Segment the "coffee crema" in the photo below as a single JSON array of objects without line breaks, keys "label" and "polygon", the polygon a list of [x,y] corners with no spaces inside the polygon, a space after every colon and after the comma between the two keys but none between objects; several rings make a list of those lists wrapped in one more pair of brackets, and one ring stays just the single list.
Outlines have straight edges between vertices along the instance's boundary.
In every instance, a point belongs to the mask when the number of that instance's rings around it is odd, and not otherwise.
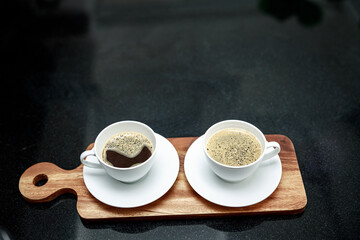
[{"label": "coffee crema", "polygon": [[109,165],[116,167],[125,168],[132,167],[140,164],[150,158],[153,152],[153,147],[150,141],[147,137],[140,133],[136,132],[122,132],[111,137],[106,143],[103,149],[102,154],[102,160]]},{"label": "coffee crema", "polygon": [[245,130],[241,129],[225,129],[217,132],[211,136],[206,145],[206,150],[210,157],[216,161],[225,165],[232,166],[242,166],[250,164],[254,162],[261,156],[262,152],[261,144],[253,134]]}]

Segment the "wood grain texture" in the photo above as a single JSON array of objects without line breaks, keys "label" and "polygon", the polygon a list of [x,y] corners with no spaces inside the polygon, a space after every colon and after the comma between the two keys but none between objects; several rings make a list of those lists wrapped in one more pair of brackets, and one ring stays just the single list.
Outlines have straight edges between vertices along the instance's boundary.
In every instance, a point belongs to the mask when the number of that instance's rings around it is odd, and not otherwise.
[{"label": "wood grain texture", "polygon": [[[281,146],[281,151],[279,155],[282,163],[282,177],[279,185],[272,195],[260,203],[246,207],[232,208],[219,206],[204,199],[193,190],[186,179],[184,171],[184,158],[187,150],[198,137],[174,138],[167,138],[175,147],[179,155],[180,163],[180,169],[179,174],[175,183],[169,191],[162,197],[153,203],[140,207],[128,209],[112,207],[104,204],[93,197],[87,189],[83,180],[83,166],[81,165],[75,169],[71,170],[64,170],[51,163],[44,162],[36,164],[27,169],[22,175],[19,182],[19,189],[22,195],[27,201],[38,203],[51,201],[58,196],[64,193],[72,193],[77,195],[77,209],[80,216],[84,219],[90,220],[113,219],[157,219],[195,217],[226,216],[233,215],[272,214],[295,214],[304,211],[307,201],[306,195],[296,156],[294,147],[290,139],[283,135],[266,135],[267,141],[277,141]],[[42,186],[36,186],[35,182],[47,177],[48,181]],[[86,149],[90,149],[94,146],[92,144]]]}]

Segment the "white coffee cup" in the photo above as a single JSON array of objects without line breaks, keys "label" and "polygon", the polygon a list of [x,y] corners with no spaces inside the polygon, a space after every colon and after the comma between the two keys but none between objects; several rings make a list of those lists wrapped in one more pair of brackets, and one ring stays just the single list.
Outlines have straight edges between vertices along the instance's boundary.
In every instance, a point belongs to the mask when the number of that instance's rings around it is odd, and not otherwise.
[{"label": "white coffee cup", "polygon": [[[107,173],[107,174],[116,179],[123,182],[129,183],[137,181],[143,177],[151,168],[154,161],[154,157],[157,149],[156,144],[156,137],[154,131],[148,126],[142,123],[135,121],[121,121],[110,125],[101,131],[96,138],[93,150],[84,151],[81,155],[80,158],[81,163],[86,166],[92,168],[103,168]],[[151,156],[144,162],[138,165],[132,167],[124,168],[115,167],[110,165],[106,163],[102,160],[102,152],[105,145],[108,140],[113,136],[122,132],[137,132],[142,134],[147,137],[150,141],[153,147],[153,152]],[[90,161],[86,158],[88,157],[96,159],[95,161]]]},{"label": "white coffee cup", "polygon": [[[210,167],[215,174],[224,180],[230,182],[237,182],[243,180],[248,177],[253,173],[254,173],[261,163],[266,160],[270,159],[275,156],[280,152],[280,145],[276,142],[267,142],[264,135],[258,128],[251,124],[243,121],[237,120],[224,120],[226,121],[219,122],[210,127],[206,132],[204,136],[203,143],[203,149],[205,153],[207,161]],[[212,136],[217,132],[224,129],[242,129],[247,131],[253,134],[257,139],[261,145],[262,153],[258,159],[254,162],[250,164],[241,166],[231,166],[220,163],[210,157],[206,150],[206,146],[211,136]]]}]

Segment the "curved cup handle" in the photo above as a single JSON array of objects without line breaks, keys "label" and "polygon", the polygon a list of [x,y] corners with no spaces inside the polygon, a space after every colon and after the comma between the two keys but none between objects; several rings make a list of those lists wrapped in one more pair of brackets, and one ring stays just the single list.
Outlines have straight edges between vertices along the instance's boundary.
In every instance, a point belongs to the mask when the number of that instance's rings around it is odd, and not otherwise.
[{"label": "curved cup handle", "polygon": [[264,161],[268,160],[275,156],[279,153],[281,149],[279,144],[276,142],[267,142],[266,144],[265,151],[264,155],[263,160]]},{"label": "curved cup handle", "polygon": [[92,150],[88,150],[83,152],[80,156],[80,160],[83,165],[91,168],[102,168],[100,164],[100,163],[91,162],[84,159],[89,156],[93,156],[97,158],[95,152],[95,151],[93,148]]}]

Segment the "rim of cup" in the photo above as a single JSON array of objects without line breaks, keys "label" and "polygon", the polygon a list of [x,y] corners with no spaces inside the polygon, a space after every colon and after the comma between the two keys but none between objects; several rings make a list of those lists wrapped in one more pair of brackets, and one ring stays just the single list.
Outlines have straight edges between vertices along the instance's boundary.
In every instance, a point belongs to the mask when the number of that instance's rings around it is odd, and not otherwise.
[{"label": "rim of cup", "polygon": [[[95,140],[94,146],[95,152],[96,157],[100,160],[101,164],[104,164],[105,166],[110,168],[120,170],[118,169],[125,170],[138,168],[140,167],[147,163],[149,160],[153,158],[156,153],[157,149],[156,138],[155,132],[147,125],[141,122],[136,121],[132,120],[126,120],[122,121],[116,122],[104,128],[97,136]],[[98,156],[97,148],[96,147],[98,138],[108,129],[114,126],[115,125],[122,124],[127,123],[128,123],[140,125],[143,127],[147,128],[151,133],[153,136],[154,134],[155,144],[152,142],[151,142],[153,146],[154,149],[152,155],[145,161],[137,165],[129,167],[122,167],[124,168],[112,166],[104,162],[102,158],[102,153],[101,156]],[[113,136],[120,133],[122,132],[119,132],[112,135]],[[105,143],[110,139],[108,138]],[[105,148],[104,147],[103,145],[101,149]]]},{"label": "rim of cup", "polygon": [[[255,126],[254,125],[244,121],[240,120],[230,119],[232,120],[225,120],[214,124],[205,132],[203,142],[203,149],[207,157],[213,162],[218,165],[226,168],[235,169],[246,168],[256,164],[261,159],[262,159],[265,152],[266,146],[266,142],[267,142],[263,133]],[[246,165],[236,166],[232,166],[223,164],[213,159],[208,153],[206,149],[207,142],[209,141],[211,136],[220,131],[226,129],[233,129],[237,128],[250,132],[260,143],[262,149],[262,153],[261,154],[255,161],[251,163]],[[210,130],[219,125],[222,125],[226,123],[241,123],[241,124],[249,126],[255,130],[260,134],[263,139],[265,146],[264,146],[258,138],[258,137],[254,135],[251,131],[244,129],[240,127],[227,127],[221,128],[216,131],[209,137],[207,141],[206,140],[206,136],[209,135]]]}]

